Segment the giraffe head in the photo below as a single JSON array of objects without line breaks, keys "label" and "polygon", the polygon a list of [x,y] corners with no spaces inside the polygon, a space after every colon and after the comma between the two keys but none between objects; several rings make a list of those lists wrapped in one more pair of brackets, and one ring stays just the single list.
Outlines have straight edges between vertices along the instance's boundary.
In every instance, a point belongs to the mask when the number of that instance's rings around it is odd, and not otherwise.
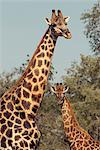
[{"label": "giraffe head", "polygon": [[52,30],[57,37],[60,36],[62,36],[68,39],[71,39],[72,36],[68,28],[67,27],[67,23],[70,17],[64,17],[62,14],[61,10],[58,10],[58,15],[56,15],[55,10],[52,10],[52,16],[50,20],[47,18],[46,19],[47,24],[48,24],[51,29],[51,32]]},{"label": "giraffe head", "polygon": [[61,83],[57,83],[56,85],[51,87],[51,91],[56,95],[58,102],[58,104],[62,104],[64,99],[65,93],[68,91],[69,87],[61,85],[63,84]]}]

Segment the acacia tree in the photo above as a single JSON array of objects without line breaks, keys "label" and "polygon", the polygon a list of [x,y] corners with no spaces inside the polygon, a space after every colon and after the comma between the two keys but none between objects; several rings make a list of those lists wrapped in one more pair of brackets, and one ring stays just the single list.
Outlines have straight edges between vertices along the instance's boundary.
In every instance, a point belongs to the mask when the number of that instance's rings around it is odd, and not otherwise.
[{"label": "acacia tree", "polygon": [[85,32],[84,32],[86,36],[89,40],[89,42],[93,52],[97,55],[100,54],[100,3],[99,1],[91,8],[92,9],[82,14],[81,19],[82,20],[84,21],[85,27]]}]

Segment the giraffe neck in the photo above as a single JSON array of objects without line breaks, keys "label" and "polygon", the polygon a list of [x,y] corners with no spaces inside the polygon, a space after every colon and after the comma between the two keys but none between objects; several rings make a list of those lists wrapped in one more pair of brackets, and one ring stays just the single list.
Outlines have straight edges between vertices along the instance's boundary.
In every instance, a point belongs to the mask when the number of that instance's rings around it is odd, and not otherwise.
[{"label": "giraffe neck", "polygon": [[64,102],[62,108],[62,115],[64,126],[64,130],[67,137],[70,143],[73,144],[74,143],[76,138],[78,138],[78,134],[79,135],[81,130],[79,129],[81,129],[76,119],[76,117],[73,111],[69,101],[68,101],[66,97],[64,97]]},{"label": "giraffe neck", "polygon": [[62,115],[64,126],[65,133],[67,138],[71,145],[69,146],[73,149],[79,149],[79,146],[81,150],[83,147],[87,147],[87,149],[91,150],[92,148],[95,149],[99,150],[100,148],[100,142],[96,141],[94,141],[94,139],[89,135],[87,131],[86,132],[83,128],[82,129],[78,123],[78,121],[77,121],[74,113],[69,101],[68,101],[66,97],[64,97],[64,102],[62,108]]},{"label": "giraffe neck", "polygon": [[31,114],[31,113],[35,115],[39,107],[45,90],[45,86],[47,82],[48,76],[50,69],[50,68],[52,57],[56,43],[57,38],[54,33],[51,29],[50,27],[49,27],[42,39],[35,52],[27,68],[20,79],[17,82],[15,86],[11,89],[10,93],[12,92],[14,96],[13,100],[14,99],[18,99],[20,102],[21,106],[22,106],[26,113]]},{"label": "giraffe neck", "polygon": [[[39,59],[39,56],[41,60],[45,59],[43,60],[48,59],[49,59],[51,63],[53,53],[56,43],[58,37],[56,37],[52,31],[53,30],[49,27],[42,38],[34,53],[30,61],[29,62],[29,63],[26,69],[21,77],[16,83],[14,87],[11,89],[14,89],[17,85],[21,84],[20,83],[27,75],[28,74],[31,72],[31,69],[34,73],[34,69],[35,65],[34,67],[35,63],[34,65],[36,59],[40,60]],[[51,44],[49,40],[49,38],[51,40]],[[50,64],[49,67],[48,69],[50,69]],[[42,65],[43,67],[43,64]],[[33,75],[34,77],[34,74]]]},{"label": "giraffe neck", "polygon": [[[53,54],[57,39],[57,38],[52,31],[50,27],[49,27],[45,34],[44,35],[35,52],[26,70],[23,75],[24,77],[24,79],[29,80],[30,80],[30,82],[34,84],[35,82],[36,84],[36,80],[34,83],[34,80],[32,81],[29,79],[34,78],[38,81],[37,82],[38,85],[41,84],[41,80],[43,80],[47,81],[49,72],[50,71],[50,67]],[[38,92],[40,90],[39,88]],[[43,78],[40,78],[41,77]]]}]

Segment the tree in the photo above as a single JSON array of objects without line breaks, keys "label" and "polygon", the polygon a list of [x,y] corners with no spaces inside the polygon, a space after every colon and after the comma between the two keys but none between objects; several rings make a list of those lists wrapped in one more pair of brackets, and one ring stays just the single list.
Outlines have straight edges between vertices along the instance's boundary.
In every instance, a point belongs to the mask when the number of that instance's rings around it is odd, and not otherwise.
[{"label": "tree", "polygon": [[86,36],[89,40],[89,42],[93,52],[97,55],[98,54],[100,54],[100,2],[98,1],[92,8],[92,9],[82,14],[81,19],[82,20],[83,20],[86,25],[85,26],[85,32],[84,32]]}]

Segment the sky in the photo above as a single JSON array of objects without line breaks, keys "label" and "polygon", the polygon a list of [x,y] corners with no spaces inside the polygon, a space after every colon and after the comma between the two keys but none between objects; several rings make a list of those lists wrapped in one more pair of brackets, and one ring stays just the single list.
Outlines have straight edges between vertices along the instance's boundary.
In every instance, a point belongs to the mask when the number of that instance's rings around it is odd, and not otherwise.
[{"label": "sky", "polygon": [[68,27],[70,31],[72,34],[72,39],[68,40],[62,37],[59,37],[59,38],[56,45],[52,62],[55,69],[58,73],[55,76],[55,81],[57,82],[61,80],[61,76],[63,76],[66,72],[65,70],[70,67],[72,62],[76,61],[79,62],[80,60],[80,54],[89,55],[91,54],[91,49],[90,51],[89,43],[84,34],[85,25],[84,24],[80,19],[82,13],[86,12],[86,11],[91,9],[96,1],[97,0],[43,0],[0,0],[0,54],[0,73],[4,72],[3,71],[7,72],[12,71],[14,67],[20,67],[22,63],[24,63],[27,58],[27,54],[30,54],[30,59],[35,51],[35,50],[41,39],[48,27],[48,26],[45,21],[45,17],[51,18],[51,10],[53,9],[58,10],[58,9],[62,10],[63,15],[68,16],[70,16],[70,19],[68,23]]}]

